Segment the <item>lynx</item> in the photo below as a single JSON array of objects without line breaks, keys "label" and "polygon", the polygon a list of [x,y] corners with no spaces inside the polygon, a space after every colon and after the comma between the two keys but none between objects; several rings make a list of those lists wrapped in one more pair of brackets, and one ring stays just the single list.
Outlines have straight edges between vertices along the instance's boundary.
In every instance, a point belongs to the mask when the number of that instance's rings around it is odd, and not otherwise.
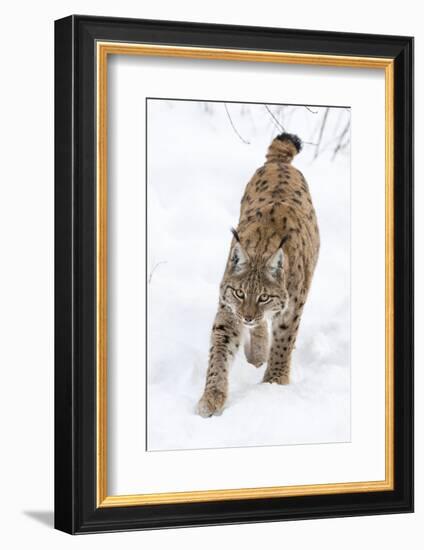
[{"label": "lynx", "polygon": [[[290,382],[291,355],[295,345],[301,317],[318,257],[320,242],[316,216],[307,184],[304,177],[291,163],[293,158],[302,148],[301,140],[295,135],[283,133],[274,138],[268,149],[264,165],[257,170],[247,185],[241,201],[240,217],[237,230],[232,229],[233,237],[223,278],[220,285],[219,306],[212,329],[209,361],[204,392],[197,406],[197,413],[204,417],[221,414],[227,398],[229,366],[243,340],[247,362],[256,367],[268,363],[262,381],[267,383],[286,384]],[[272,333],[268,335],[268,323]]]}]

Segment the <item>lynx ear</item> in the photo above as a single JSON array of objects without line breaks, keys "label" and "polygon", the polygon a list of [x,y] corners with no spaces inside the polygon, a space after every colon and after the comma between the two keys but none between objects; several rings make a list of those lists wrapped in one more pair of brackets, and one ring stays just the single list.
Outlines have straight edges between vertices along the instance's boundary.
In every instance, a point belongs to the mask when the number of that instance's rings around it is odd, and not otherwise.
[{"label": "lynx ear", "polygon": [[234,238],[236,242],[232,248],[230,255],[230,263],[233,273],[239,273],[243,271],[247,266],[249,259],[248,255],[243,249],[241,245],[239,237],[237,232],[235,229],[231,228]]},{"label": "lynx ear", "polygon": [[230,258],[231,268],[234,273],[240,273],[246,269],[248,262],[248,256],[244,251],[240,243],[235,243],[231,251]]},{"label": "lynx ear", "polygon": [[270,258],[267,263],[267,267],[271,275],[276,278],[280,275],[284,265],[285,257],[283,250],[280,246],[277,251]]}]

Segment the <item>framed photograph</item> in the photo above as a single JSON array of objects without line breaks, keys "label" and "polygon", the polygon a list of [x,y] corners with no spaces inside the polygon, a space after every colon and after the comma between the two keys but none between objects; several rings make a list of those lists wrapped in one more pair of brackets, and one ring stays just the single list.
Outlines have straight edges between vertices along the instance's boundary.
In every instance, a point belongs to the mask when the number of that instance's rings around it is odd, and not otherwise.
[{"label": "framed photograph", "polygon": [[55,22],[55,527],[72,534],[111,531],[405,512],[413,511],[413,38],[403,37],[79,16],[71,16]]}]

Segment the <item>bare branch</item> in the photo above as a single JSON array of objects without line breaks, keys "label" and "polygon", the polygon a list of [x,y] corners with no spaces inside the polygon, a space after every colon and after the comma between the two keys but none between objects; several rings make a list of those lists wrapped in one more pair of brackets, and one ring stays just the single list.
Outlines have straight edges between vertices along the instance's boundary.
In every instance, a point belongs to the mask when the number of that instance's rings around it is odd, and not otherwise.
[{"label": "bare branch", "polygon": [[347,141],[343,141],[346,136],[350,128],[350,117],[339,137],[337,142],[337,146],[335,148],[333,152],[332,160],[334,160],[338,152],[345,148],[347,145]]},{"label": "bare branch", "polygon": [[250,142],[244,139],[240,134],[236,128],[233,122],[226,103],[224,103],[224,106],[229,120],[232,127],[234,131],[238,137],[244,144],[249,144],[250,146]]},{"label": "bare branch", "polygon": [[270,115],[276,125],[280,130],[284,132],[285,130],[285,129],[272,112],[268,105],[265,104],[264,106]]},{"label": "bare branch", "polygon": [[166,261],[160,261],[155,264],[150,273],[148,280],[148,284],[150,284],[155,270],[156,270],[159,265],[169,263]]},{"label": "bare branch", "polygon": [[325,111],[320,129],[319,135],[318,142],[316,146],[314,157],[314,159],[316,159],[319,153],[319,151],[322,140],[323,135],[327,120],[329,112],[329,108],[327,107]]},{"label": "bare branch", "polygon": [[318,111],[315,111],[309,107],[305,105],[304,108],[306,109],[313,114],[318,114]]},{"label": "bare branch", "polygon": [[[278,129],[283,131],[284,132],[286,131],[284,127],[278,120],[274,115],[268,106],[269,105],[264,105],[267,110],[271,116],[273,121],[275,121],[276,125],[278,125]],[[302,144],[304,144],[316,146],[318,144],[311,142],[302,140]]]}]

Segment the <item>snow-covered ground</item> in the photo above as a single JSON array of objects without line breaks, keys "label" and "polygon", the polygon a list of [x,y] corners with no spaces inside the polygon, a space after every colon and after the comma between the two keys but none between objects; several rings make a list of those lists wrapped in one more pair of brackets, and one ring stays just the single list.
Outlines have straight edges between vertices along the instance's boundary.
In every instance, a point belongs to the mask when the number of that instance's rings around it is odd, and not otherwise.
[{"label": "snow-covered ground", "polygon": [[[350,164],[348,146],[332,160],[335,143],[332,139],[340,135],[350,113],[345,109],[330,109],[322,139],[322,153],[314,160],[315,146],[306,144],[294,161],[308,181],[317,213],[321,236],[321,251],[309,298],[305,307],[293,360],[292,384],[288,386],[261,384],[264,368],[257,369],[247,364],[241,350],[230,372],[230,396],[222,416],[205,419],[195,415],[195,406],[202,393],[207,366],[210,331],[217,306],[219,282],[222,276],[231,239],[229,228],[237,225],[240,200],[245,186],[255,169],[262,164],[270,141],[280,131],[264,105],[227,104],[235,129],[247,144],[236,135],[222,103],[148,100],[148,293],[148,405],[147,416],[148,450],[190,449],[219,447],[343,442],[350,440]],[[269,107],[288,131],[298,134],[303,140],[317,142],[324,108],[286,107],[280,111],[276,105]]]}]

